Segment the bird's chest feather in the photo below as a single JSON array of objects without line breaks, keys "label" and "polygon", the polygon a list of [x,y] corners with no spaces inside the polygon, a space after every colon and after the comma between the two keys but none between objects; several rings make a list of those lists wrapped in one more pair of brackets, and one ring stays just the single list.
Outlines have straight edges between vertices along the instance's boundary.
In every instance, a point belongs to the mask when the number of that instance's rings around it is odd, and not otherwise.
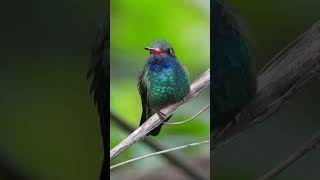
[{"label": "bird's chest feather", "polygon": [[156,107],[160,107],[169,104],[174,103],[180,100],[185,96],[188,91],[188,83],[186,75],[183,71],[179,73],[176,72],[178,64],[168,67],[161,67],[156,65],[151,67],[147,74],[148,84],[148,94],[149,102],[152,106]]}]

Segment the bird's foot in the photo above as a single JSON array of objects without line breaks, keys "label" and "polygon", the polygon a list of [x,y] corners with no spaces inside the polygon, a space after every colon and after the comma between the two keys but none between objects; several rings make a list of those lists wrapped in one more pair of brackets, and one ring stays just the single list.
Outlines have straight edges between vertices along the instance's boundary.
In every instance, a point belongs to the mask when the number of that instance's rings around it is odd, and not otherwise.
[{"label": "bird's foot", "polygon": [[166,119],[166,114],[163,113],[159,110],[156,111],[156,112],[160,119],[163,121]]}]

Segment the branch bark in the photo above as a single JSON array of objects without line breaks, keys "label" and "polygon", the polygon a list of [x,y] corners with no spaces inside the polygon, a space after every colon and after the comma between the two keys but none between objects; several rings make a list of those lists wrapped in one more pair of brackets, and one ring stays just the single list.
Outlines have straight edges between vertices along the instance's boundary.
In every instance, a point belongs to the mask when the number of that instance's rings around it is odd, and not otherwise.
[{"label": "branch bark", "polygon": [[[144,138],[148,132],[149,132],[164,122],[159,117],[157,114],[155,114],[151,117],[131,134],[125,139],[110,151],[110,160],[114,159],[117,156],[122,152],[138,141]],[[168,116],[172,114],[181,106],[185,103],[191,100],[197,96],[204,90],[209,87],[210,81],[210,69],[209,69],[203,73],[199,78],[192,83],[189,94],[180,102],[177,103],[166,107],[162,109],[161,108],[161,112]]]},{"label": "branch bark", "polygon": [[227,129],[222,135],[215,139],[212,139],[211,144],[211,149],[215,149],[219,145],[229,142],[231,139],[245,130],[251,128],[264,121],[269,116],[280,108],[280,106],[286,103],[290,97],[291,97],[301,90],[319,75],[320,59],[320,21],[316,23],[308,30],[275,56],[270,62],[262,71],[258,77],[257,80],[258,87],[256,95],[252,102],[236,117],[237,124]]},{"label": "branch bark", "polygon": [[[169,152],[167,153],[161,154],[164,158],[168,160],[170,163],[178,168],[182,171],[183,171],[183,174],[188,175],[190,178],[200,180],[204,180],[206,179],[199,170],[195,167],[190,166],[188,162],[183,158],[182,158],[177,154],[172,153],[174,152]],[[135,129],[128,124],[127,125],[126,121],[121,118],[117,115],[111,111],[110,114],[111,119],[119,126],[123,129],[129,133],[132,133]],[[144,143],[155,151],[158,152],[163,150],[166,149],[160,145],[162,144],[159,144],[154,141],[152,141],[152,139],[147,138],[143,140],[143,144]]]},{"label": "branch bark", "polygon": [[320,144],[320,131],[318,131],[315,135],[310,138],[307,143],[298,149],[291,155],[290,154],[289,158],[282,162],[277,166],[275,168],[268,172],[264,175],[261,177],[257,179],[259,180],[266,180],[271,178],[279,174],[291,165],[295,163],[297,160],[301,158],[309,152],[314,149],[319,148]]}]

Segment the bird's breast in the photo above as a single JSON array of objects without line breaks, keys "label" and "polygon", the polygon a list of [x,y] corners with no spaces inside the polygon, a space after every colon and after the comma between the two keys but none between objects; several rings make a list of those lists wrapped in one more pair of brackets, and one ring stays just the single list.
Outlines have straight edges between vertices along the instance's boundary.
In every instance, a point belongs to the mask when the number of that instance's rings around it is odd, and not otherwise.
[{"label": "bird's breast", "polygon": [[148,75],[149,84],[148,95],[149,101],[152,106],[156,107],[160,107],[180,101],[188,92],[188,83],[187,79],[186,74],[177,75],[174,68],[163,68],[162,70],[157,72],[155,71],[150,71]]}]

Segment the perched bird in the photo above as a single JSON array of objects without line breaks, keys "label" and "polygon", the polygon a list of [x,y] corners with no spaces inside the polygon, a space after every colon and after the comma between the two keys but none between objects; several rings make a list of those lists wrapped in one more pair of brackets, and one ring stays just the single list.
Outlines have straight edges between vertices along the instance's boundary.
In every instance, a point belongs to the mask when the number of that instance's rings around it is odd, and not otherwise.
[{"label": "perched bird", "polygon": [[[157,113],[161,119],[163,115],[159,110],[167,105],[176,103],[183,99],[189,91],[189,85],[187,72],[184,68],[179,62],[177,58],[171,45],[167,41],[163,40],[159,40],[154,42],[150,47],[145,48],[150,54],[142,72],[139,77],[138,87],[141,98],[142,104],[142,110],[143,108],[140,124],[141,125],[150,117],[155,113]],[[151,135],[155,136],[159,134],[161,128],[161,124],[147,135]],[[164,120],[168,121],[171,116]]]},{"label": "perched bird", "polygon": [[254,96],[256,89],[256,81],[251,69],[250,56],[248,50],[247,40],[244,34],[241,24],[230,8],[226,7],[221,0],[213,0],[213,31],[211,35],[211,57],[212,61],[211,87],[212,106],[211,113],[211,137],[224,128],[231,122],[235,122],[235,117],[242,109]]}]

